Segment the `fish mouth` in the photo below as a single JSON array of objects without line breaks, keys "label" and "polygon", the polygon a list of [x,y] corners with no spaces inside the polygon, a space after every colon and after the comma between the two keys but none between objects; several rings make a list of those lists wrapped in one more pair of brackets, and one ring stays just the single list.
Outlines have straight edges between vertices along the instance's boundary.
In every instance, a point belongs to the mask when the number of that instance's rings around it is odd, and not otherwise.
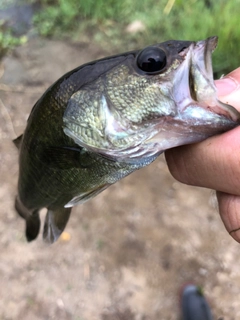
[{"label": "fish mouth", "polygon": [[[232,106],[224,104],[217,99],[217,90],[213,80],[212,58],[212,54],[217,46],[218,40],[216,35],[205,40],[194,42],[187,48],[178,54],[184,58],[184,59],[176,78],[175,83],[179,83],[174,92],[174,98],[177,103],[180,114],[183,116],[189,112],[191,116],[191,110],[193,106],[203,108],[205,111],[225,117],[230,120],[239,122],[239,113]],[[188,85],[188,90],[185,89]]]},{"label": "fish mouth", "polygon": [[216,90],[213,78],[212,61],[211,57],[213,52],[217,46],[218,38],[215,36],[209,38],[205,40],[194,43],[188,48],[187,57],[186,58],[190,60],[188,70],[188,83],[190,96],[194,102],[204,103],[204,105],[215,105],[215,100]]}]

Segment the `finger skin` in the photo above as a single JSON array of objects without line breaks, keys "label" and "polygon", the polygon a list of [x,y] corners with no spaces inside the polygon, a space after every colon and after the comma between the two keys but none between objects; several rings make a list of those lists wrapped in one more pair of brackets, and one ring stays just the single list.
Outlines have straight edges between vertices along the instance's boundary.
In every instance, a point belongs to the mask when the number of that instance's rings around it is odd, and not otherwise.
[{"label": "finger skin", "polygon": [[240,242],[240,197],[220,192],[217,192],[217,197],[219,206],[219,210],[221,218],[224,224],[226,229],[233,238],[238,242]]},{"label": "finger skin", "polygon": [[165,152],[165,154],[169,169],[174,178],[186,184],[209,188],[236,195],[240,195],[240,138],[240,127],[218,136],[212,137],[200,143],[174,148]]},{"label": "finger skin", "polygon": [[[223,102],[229,104],[233,106],[240,111],[240,67],[230,73],[225,77],[222,79],[214,81],[218,91],[218,98]],[[232,85],[229,89],[228,86],[228,82],[229,78],[234,84],[235,82],[235,87],[233,91],[232,90]],[[231,93],[228,91],[231,90]]]}]

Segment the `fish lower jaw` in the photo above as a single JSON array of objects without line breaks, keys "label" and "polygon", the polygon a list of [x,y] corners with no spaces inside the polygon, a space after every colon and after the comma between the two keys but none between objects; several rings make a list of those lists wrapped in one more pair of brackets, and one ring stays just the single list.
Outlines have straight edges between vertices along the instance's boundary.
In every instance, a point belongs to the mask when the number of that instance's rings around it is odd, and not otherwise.
[{"label": "fish lower jaw", "polygon": [[209,101],[200,102],[191,100],[185,101],[178,107],[178,116],[174,119],[179,119],[188,121],[200,121],[204,124],[210,121],[214,124],[219,122],[226,123],[231,123],[236,122],[236,126],[240,122],[239,118],[240,114],[231,106],[222,103],[215,98],[215,102],[213,98]]}]

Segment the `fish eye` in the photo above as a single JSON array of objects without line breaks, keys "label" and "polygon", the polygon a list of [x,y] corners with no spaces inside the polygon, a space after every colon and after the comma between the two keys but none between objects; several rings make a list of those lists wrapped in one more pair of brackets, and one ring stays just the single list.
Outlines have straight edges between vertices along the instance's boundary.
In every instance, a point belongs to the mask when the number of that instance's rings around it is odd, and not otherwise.
[{"label": "fish eye", "polygon": [[143,71],[147,73],[156,73],[162,71],[166,65],[167,61],[166,53],[161,49],[157,47],[149,47],[141,51],[137,58],[137,66]]}]

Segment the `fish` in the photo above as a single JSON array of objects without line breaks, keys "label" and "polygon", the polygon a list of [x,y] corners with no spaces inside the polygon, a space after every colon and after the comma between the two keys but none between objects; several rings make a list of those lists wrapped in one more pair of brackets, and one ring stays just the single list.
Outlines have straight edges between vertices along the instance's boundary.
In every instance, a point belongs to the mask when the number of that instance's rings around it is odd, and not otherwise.
[{"label": "fish", "polygon": [[149,46],[140,50],[136,50],[90,62],[78,67],[64,75],[47,89],[32,108],[24,133],[13,142],[19,149],[19,166],[18,193],[15,200],[15,207],[19,215],[26,220],[26,239],[31,241],[37,238],[40,228],[39,210],[47,208],[43,231],[43,239],[49,243],[55,242],[66,227],[73,206],[86,202],[119,180],[151,163],[166,150],[180,145],[195,143],[229,130],[239,125],[240,114],[231,106],[223,103],[218,100],[213,78],[212,53],[216,47],[218,39],[214,36],[201,41],[189,41],[171,40]]}]

